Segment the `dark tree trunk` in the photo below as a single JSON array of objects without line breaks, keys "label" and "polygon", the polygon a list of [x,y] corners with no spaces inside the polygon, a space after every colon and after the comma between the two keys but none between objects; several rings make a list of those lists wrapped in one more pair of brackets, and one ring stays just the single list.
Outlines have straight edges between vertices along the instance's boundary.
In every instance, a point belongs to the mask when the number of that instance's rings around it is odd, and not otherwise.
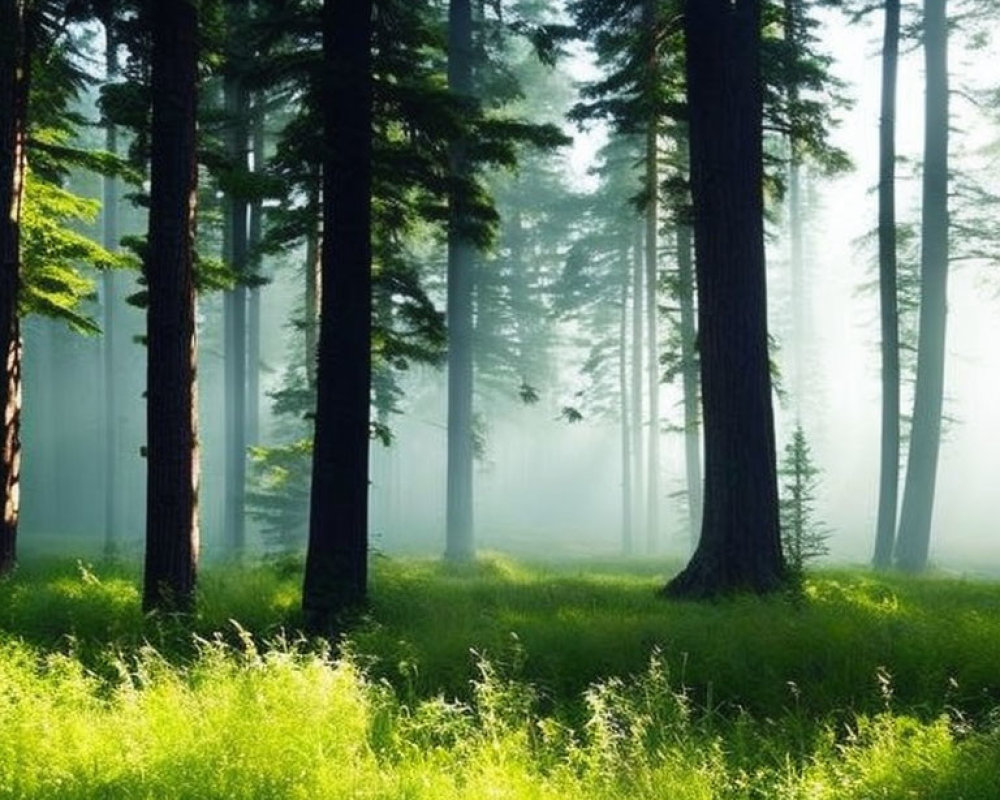
[{"label": "dark tree trunk", "polygon": [[146,543],[143,608],[186,611],[193,609],[199,545],[195,319],[195,294],[193,278],[193,250],[197,171],[196,164],[196,89],[198,58],[198,14],[195,4],[182,2],[152,4],[152,103],[151,176],[148,253],[146,267],[149,295],[148,321],[147,426],[147,485]]},{"label": "dark tree trunk", "polygon": [[924,7],[924,39],[926,90],[921,249],[921,282],[916,387],[906,476],[896,549],[896,565],[909,573],[925,569],[928,556],[940,442],[944,379],[949,244],[948,179],[948,156],[949,88],[947,68],[947,23],[946,0],[926,0]]},{"label": "dark tree trunk", "polygon": [[317,631],[328,631],[340,612],[365,602],[367,580],[372,298],[371,263],[371,155],[372,145],[371,0],[350,3],[328,0],[323,5],[324,99],[324,128],[322,290],[309,536],[302,605],[308,626]]},{"label": "dark tree trunk", "polygon": [[676,229],[678,256],[678,295],[680,310],[681,368],[684,416],[685,462],[690,541],[692,550],[697,546],[702,516],[702,486],[699,393],[695,296],[691,226],[682,220]]},{"label": "dark tree trunk", "polygon": [[318,339],[320,312],[321,286],[321,267],[322,235],[320,222],[323,206],[320,189],[322,178],[321,174],[315,176],[315,183],[310,199],[309,207],[314,210],[315,222],[311,223],[306,237],[304,307],[303,327],[307,386],[315,389],[318,351]]},{"label": "dark tree trunk", "polygon": [[[119,301],[115,271],[108,270],[101,276],[103,320],[102,354],[104,425],[104,553],[112,557],[118,550],[119,529],[117,487],[119,397],[118,392],[118,335],[117,306]],[[119,185],[115,175],[104,176],[102,211],[102,244],[108,251],[118,250],[119,230]],[[106,74],[109,84],[118,78],[117,48],[109,16],[104,22],[106,38]],[[117,153],[117,128],[109,122],[105,127],[105,149],[110,153]]]},{"label": "dark tree trunk", "polygon": [[698,313],[705,440],[705,505],[700,543],[688,566],[664,588],[669,596],[704,597],[737,590],[770,591],[783,586],[785,574],[779,535],[776,463],[767,336],[762,181],[762,92],[760,72],[760,0],[688,0],[684,6],[684,18],[691,152],[691,170],[698,291]]},{"label": "dark tree trunk", "polygon": [[621,251],[621,272],[618,351],[621,449],[622,459],[622,553],[627,556],[632,554],[634,537],[632,516],[633,510],[633,490],[631,436],[629,414],[628,346],[628,305],[631,265],[629,240],[627,236],[623,239]]},{"label": "dark tree trunk", "polygon": [[[225,429],[226,436],[224,519],[224,542],[229,553],[239,557],[245,548],[246,433],[247,367],[247,292],[245,284],[238,284],[224,296]],[[236,170],[246,170],[249,127],[246,112],[248,97],[240,71],[243,67],[243,56],[238,43],[248,10],[248,0],[227,0],[227,20],[233,41],[223,87],[227,126],[226,146],[228,158]],[[248,235],[248,202],[237,190],[229,190],[225,202],[225,258],[231,270],[242,277],[247,271]]]},{"label": "dark tree trunk", "polygon": [[[473,485],[473,431],[472,427],[473,357],[474,245],[469,236],[469,217],[464,200],[456,191],[450,197],[448,237],[447,313],[448,333],[448,385],[446,537],[445,558],[454,562],[474,558]],[[472,16],[470,0],[451,0],[449,7],[449,44],[448,77],[450,89],[460,97],[471,98],[473,93],[472,76]],[[466,141],[460,139],[451,143],[450,167],[454,180],[463,181],[470,175]]]},{"label": "dark tree trunk", "polygon": [[645,530],[645,515],[647,508],[643,502],[644,476],[643,447],[643,399],[642,376],[643,354],[643,308],[644,268],[642,242],[642,227],[637,224],[633,231],[631,275],[632,279],[631,340],[631,387],[630,418],[632,441],[633,528],[634,534],[633,543]]},{"label": "dark tree trunk", "polygon": [[28,91],[28,49],[25,37],[25,5],[23,0],[0,0],[0,355],[5,369],[0,377],[0,426],[3,435],[0,444],[0,487],[2,491],[3,514],[0,520],[0,575],[10,571],[15,563],[19,508],[20,478],[21,346],[17,304],[20,281],[20,224],[25,168],[25,141]]},{"label": "dark tree trunk", "polygon": [[900,0],[886,0],[882,60],[881,113],[879,133],[879,212],[878,231],[882,377],[882,420],[878,516],[873,566],[881,571],[891,567],[897,514],[900,452],[900,380],[895,195],[895,124],[898,51],[900,31]]}]

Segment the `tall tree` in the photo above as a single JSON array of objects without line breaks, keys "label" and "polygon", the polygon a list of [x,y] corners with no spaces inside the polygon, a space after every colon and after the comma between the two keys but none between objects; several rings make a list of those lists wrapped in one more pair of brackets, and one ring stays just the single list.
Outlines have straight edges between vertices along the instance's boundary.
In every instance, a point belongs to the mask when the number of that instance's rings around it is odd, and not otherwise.
[{"label": "tall tree", "polygon": [[[117,478],[119,421],[118,342],[118,288],[115,273],[109,270],[102,277],[102,308],[103,314],[102,365],[105,441],[104,460],[104,549],[106,555],[113,555],[117,551],[119,534]],[[119,237],[119,178],[110,173],[103,178],[102,219],[102,243],[109,252],[117,250]],[[109,7],[104,18],[106,79],[109,84],[117,79],[119,70],[116,38]],[[111,120],[105,120],[105,149],[112,155],[117,154],[118,127]]]},{"label": "tall tree", "polygon": [[224,257],[230,269],[237,277],[237,284],[224,296],[225,402],[226,449],[225,470],[224,536],[228,551],[238,556],[245,548],[245,515],[247,424],[247,288],[243,280],[248,268],[248,202],[245,192],[246,179],[241,181],[248,167],[249,120],[247,110],[249,99],[245,79],[248,63],[246,49],[249,0],[226,0],[227,50],[223,84],[226,124],[226,152],[232,174],[225,197]]},{"label": "tall tree", "polygon": [[928,555],[941,433],[944,377],[949,247],[948,171],[949,87],[947,60],[948,27],[947,0],[925,0],[923,33],[926,89],[922,197],[920,302],[916,386],[906,475],[895,554],[897,566],[913,573],[925,568]]},{"label": "tall tree", "polygon": [[[446,558],[455,561],[467,560],[474,555],[473,504],[473,316],[475,244],[470,231],[470,214],[467,197],[461,186],[470,180],[471,168],[468,150],[470,144],[463,133],[452,141],[449,148],[450,173],[453,186],[449,201],[447,290],[448,358],[447,486],[446,511]],[[470,0],[451,0],[449,4],[448,37],[448,85],[453,92],[468,103],[473,103],[473,49],[472,8]]]},{"label": "tall tree", "polygon": [[[659,461],[659,448],[661,432],[659,402],[660,369],[658,296],[659,288],[658,250],[659,236],[659,137],[661,114],[657,103],[649,102],[646,124],[644,193],[645,197],[645,260],[647,337],[647,388],[649,404],[649,421],[647,455],[647,481],[646,548],[648,553],[655,553],[659,545],[660,466]],[[662,38],[659,9],[660,0],[643,0],[643,29],[648,41],[645,47],[646,70],[643,80],[648,98],[656,97],[656,88],[661,80],[659,45]]]},{"label": "tall tree", "polygon": [[372,0],[348,3],[326,0],[323,7],[323,111],[324,133],[322,286],[309,538],[302,606],[310,626],[317,630],[327,630],[338,612],[365,600],[367,571],[372,299],[371,256],[372,118],[373,96],[372,61]]},{"label": "tall tree", "polygon": [[25,172],[25,138],[28,90],[29,60],[25,31],[25,0],[0,0],[0,355],[3,359],[3,370],[0,376],[0,404],[2,439],[0,443],[0,487],[2,491],[3,514],[0,520],[0,575],[8,571],[14,566],[19,507],[21,347],[18,317],[18,295],[20,284],[20,221]]},{"label": "tall tree", "polygon": [[876,569],[886,569],[891,565],[897,516],[900,451],[900,373],[895,192],[895,164],[896,158],[895,135],[897,73],[900,30],[900,0],[885,0],[881,87],[881,112],[879,132],[878,245],[880,316],[881,323],[882,405],[879,497],[875,549],[872,563]]},{"label": "tall tree", "polygon": [[683,7],[691,152],[691,176],[699,305],[698,314],[705,444],[705,504],[700,542],[688,566],[663,589],[668,596],[701,597],[736,590],[771,591],[783,585],[785,570],[780,542],[773,413],[767,337],[763,212],[762,91],[760,48],[761,0],[687,0]]},{"label": "tall tree", "polygon": [[196,153],[196,127],[199,15],[196,3],[177,0],[152,4],[149,11],[152,37],[151,82],[152,89],[151,170],[148,248],[146,264],[149,304],[147,316],[148,371],[147,376],[147,513],[143,608],[187,611],[193,607],[199,543],[198,506],[198,460],[195,349],[195,298],[193,253],[197,174]]}]

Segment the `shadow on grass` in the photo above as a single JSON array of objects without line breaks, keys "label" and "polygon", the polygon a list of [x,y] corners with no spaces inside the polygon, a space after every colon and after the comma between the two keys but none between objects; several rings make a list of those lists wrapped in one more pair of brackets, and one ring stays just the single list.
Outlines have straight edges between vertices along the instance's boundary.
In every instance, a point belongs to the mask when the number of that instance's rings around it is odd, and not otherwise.
[{"label": "shadow on grass", "polygon": [[[825,572],[809,580],[803,599],[738,597],[711,603],[669,602],[655,596],[673,564],[582,561],[541,566],[492,556],[458,568],[430,560],[378,558],[374,561],[370,609],[362,622],[347,635],[348,646],[373,677],[389,680],[405,698],[426,698],[437,694],[468,699],[480,660],[486,658],[505,674],[535,684],[546,707],[574,704],[597,679],[641,674],[655,649],[661,653],[674,685],[685,687],[692,702],[705,713],[731,716],[743,708],[758,718],[785,712],[820,716],[839,711],[877,712],[890,707],[928,719],[951,707],[976,716],[996,707],[1000,691],[1000,585],[991,583],[875,576],[865,572]],[[20,639],[40,649],[71,651],[89,668],[100,671],[110,651],[132,652],[148,642],[169,659],[186,659],[196,652],[193,634],[207,638],[218,632],[237,645],[244,629],[261,641],[283,636],[294,641],[299,624],[299,563],[291,560],[245,566],[213,566],[203,572],[197,615],[182,620],[141,614],[138,569],[126,564],[87,564],[49,560],[26,563],[0,585],[0,637]]]}]

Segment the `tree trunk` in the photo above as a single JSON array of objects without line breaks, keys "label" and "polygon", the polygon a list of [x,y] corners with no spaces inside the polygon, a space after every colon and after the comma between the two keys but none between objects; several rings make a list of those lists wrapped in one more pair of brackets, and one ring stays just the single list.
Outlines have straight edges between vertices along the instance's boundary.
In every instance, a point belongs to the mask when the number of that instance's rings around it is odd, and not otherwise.
[{"label": "tree trunk", "polygon": [[900,31],[900,0],[886,0],[882,61],[881,113],[879,133],[879,157],[880,161],[878,243],[881,333],[882,385],[882,420],[878,516],[873,566],[881,571],[891,567],[897,514],[900,452],[900,375],[895,200],[895,122],[898,51]]},{"label": "tree trunk", "polygon": [[926,0],[924,7],[924,37],[926,93],[921,249],[921,289],[915,397],[906,475],[896,552],[897,565],[909,573],[925,569],[928,556],[940,442],[944,379],[949,244],[948,179],[948,122],[947,23],[946,0]]},{"label": "tree trunk", "polygon": [[633,491],[631,437],[629,414],[628,348],[628,300],[630,280],[630,265],[629,242],[627,236],[622,243],[618,354],[622,469],[622,554],[628,556],[633,553],[634,537],[632,518],[633,506]]},{"label": "tree trunk", "polygon": [[[646,200],[645,219],[646,312],[648,326],[647,353],[647,369],[649,410],[647,486],[647,553],[655,554],[660,546],[659,511],[660,489],[659,449],[661,431],[660,426],[659,401],[660,367],[658,343],[658,220],[659,198],[658,149],[659,117],[654,109],[647,121],[645,165]],[[657,45],[658,18],[657,9],[659,0],[645,0],[643,9],[644,23],[650,42],[647,68],[653,85],[659,78],[659,66]]]},{"label": "tree trunk", "polygon": [[304,310],[303,327],[307,386],[315,389],[318,349],[318,338],[320,311],[320,303],[322,235],[319,219],[322,213],[323,203],[320,194],[321,175],[316,175],[314,186],[310,199],[309,208],[313,209],[316,216],[316,222],[310,224],[306,240],[306,252]]},{"label": "tree trunk", "polygon": [[639,535],[645,532],[646,523],[644,519],[647,508],[643,502],[644,476],[643,449],[643,400],[642,377],[643,351],[643,306],[644,268],[642,242],[643,228],[637,224],[633,231],[632,256],[632,300],[631,353],[632,357],[631,374],[631,411],[630,415],[632,442],[631,448],[633,460],[632,478],[633,492],[633,521],[634,541],[638,540]]},{"label": "tree trunk", "polygon": [[199,543],[195,317],[195,294],[193,278],[193,248],[197,174],[196,157],[196,90],[198,59],[198,13],[194,3],[157,3],[152,6],[152,98],[151,177],[148,252],[146,267],[149,295],[147,322],[148,360],[147,387],[147,485],[146,543],[143,609],[188,611],[193,608]]},{"label": "tree trunk", "polygon": [[[681,361],[684,417],[685,462],[691,552],[696,548],[701,527],[702,501],[701,452],[697,342],[695,315],[694,267],[692,256],[692,233],[690,225],[685,221],[681,221],[676,228],[678,255],[678,289],[680,312]],[[686,140],[682,146],[687,147]]]},{"label": "tree trunk", "polygon": [[686,0],[684,12],[693,199],[706,468],[703,526],[699,545],[687,567],[664,588],[669,596],[704,597],[737,590],[768,591],[781,587],[785,575],[779,533],[776,462],[768,352],[762,182],[762,91],[760,69],[760,0]]},{"label": "tree trunk", "polygon": [[[106,556],[114,556],[118,549],[119,528],[117,491],[118,437],[118,419],[119,415],[117,347],[117,306],[119,302],[116,277],[113,271],[107,269],[101,277],[103,322],[102,350],[104,426],[104,550]],[[105,249],[115,252],[119,245],[119,186],[116,176],[108,175],[103,180],[102,225],[102,242]],[[106,40],[106,76],[108,83],[114,82],[118,77],[117,47],[109,16],[104,22]],[[113,154],[117,154],[117,131],[114,124],[108,122],[105,127],[105,150]]]},{"label": "tree trunk", "polygon": [[26,122],[29,78],[28,69],[29,61],[25,30],[25,5],[23,0],[0,0],[0,352],[5,370],[0,378],[0,409],[2,413],[2,439],[0,443],[0,486],[3,492],[3,514],[0,523],[0,575],[9,572],[15,564],[19,509],[20,479],[21,346],[17,304],[20,281],[20,222],[26,159]]},{"label": "tree trunk", "polygon": [[[467,229],[470,223],[465,199],[453,191],[450,198],[448,237],[447,303],[448,347],[447,498],[445,559],[452,561],[464,561],[474,557],[473,501],[473,432],[472,427],[473,355],[474,246]],[[472,76],[472,20],[470,0],[451,0],[449,7],[449,39],[448,80],[450,89],[460,97],[471,98],[473,93]],[[469,176],[468,143],[460,139],[451,143],[449,155],[452,176],[458,182]]]},{"label": "tree trunk", "polygon": [[302,605],[307,624],[314,630],[328,632],[340,612],[365,601],[367,580],[372,294],[371,266],[372,96],[371,40],[372,0],[349,3],[327,0],[323,6],[323,120],[324,128],[322,290],[309,535]]},{"label": "tree trunk", "polygon": [[[794,134],[789,134],[788,198],[792,323],[791,330],[791,392],[796,423],[801,422],[802,404],[805,393],[805,349],[807,320],[803,222],[801,162],[799,140]],[[785,86],[789,106],[793,108],[799,104],[799,77],[796,71],[801,39],[801,0],[784,0],[784,37],[789,50],[786,65],[787,72]]]},{"label": "tree trunk", "polygon": [[[248,289],[247,352],[247,373],[246,436],[249,447],[260,443],[260,402],[261,394],[260,379],[261,309],[261,286],[255,285]],[[261,258],[259,250],[263,234],[263,201],[258,197],[251,202],[249,223],[248,242],[250,272],[259,279],[261,275]],[[262,172],[265,154],[263,102],[258,100],[260,107],[254,120],[252,137],[253,167],[254,172]]]},{"label": "tree trunk", "polygon": [[[245,549],[245,506],[247,438],[246,433],[247,367],[247,293],[245,284],[238,284],[224,296],[225,429],[226,433],[224,520],[224,540],[227,551],[238,558]],[[238,43],[229,54],[223,88],[227,125],[226,145],[229,160],[235,170],[246,170],[249,133],[246,112],[248,94],[239,71],[242,67]],[[247,272],[248,230],[247,220],[248,202],[239,192],[231,189],[225,200],[225,259],[235,275],[242,276]],[[248,9],[248,0],[228,0],[226,8],[228,28],[237,40],[245,22]]]}]

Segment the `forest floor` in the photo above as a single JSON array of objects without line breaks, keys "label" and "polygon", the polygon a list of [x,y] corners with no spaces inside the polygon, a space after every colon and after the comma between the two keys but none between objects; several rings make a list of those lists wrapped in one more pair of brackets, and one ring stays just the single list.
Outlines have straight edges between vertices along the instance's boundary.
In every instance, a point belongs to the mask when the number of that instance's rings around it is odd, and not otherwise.
[{"label": "forest floor", "polygon": [[853,571],[818,572],[798,597],[741,597],[703,604],[664,601],[655,595],[669,568],[663,562],[587,561],[541,565],[491,555],[464,569],[429,560],[376,558],[370,607],[332,648],[296,635],[300,564],[292,560],[205,569],[197,614],[192,620],[141,615],[137,567],[29,560],[0,585],[0,797],[105,798],[623,798],[991,798],[1000,797],[1000,583],[942,577],[915,579]]}]

